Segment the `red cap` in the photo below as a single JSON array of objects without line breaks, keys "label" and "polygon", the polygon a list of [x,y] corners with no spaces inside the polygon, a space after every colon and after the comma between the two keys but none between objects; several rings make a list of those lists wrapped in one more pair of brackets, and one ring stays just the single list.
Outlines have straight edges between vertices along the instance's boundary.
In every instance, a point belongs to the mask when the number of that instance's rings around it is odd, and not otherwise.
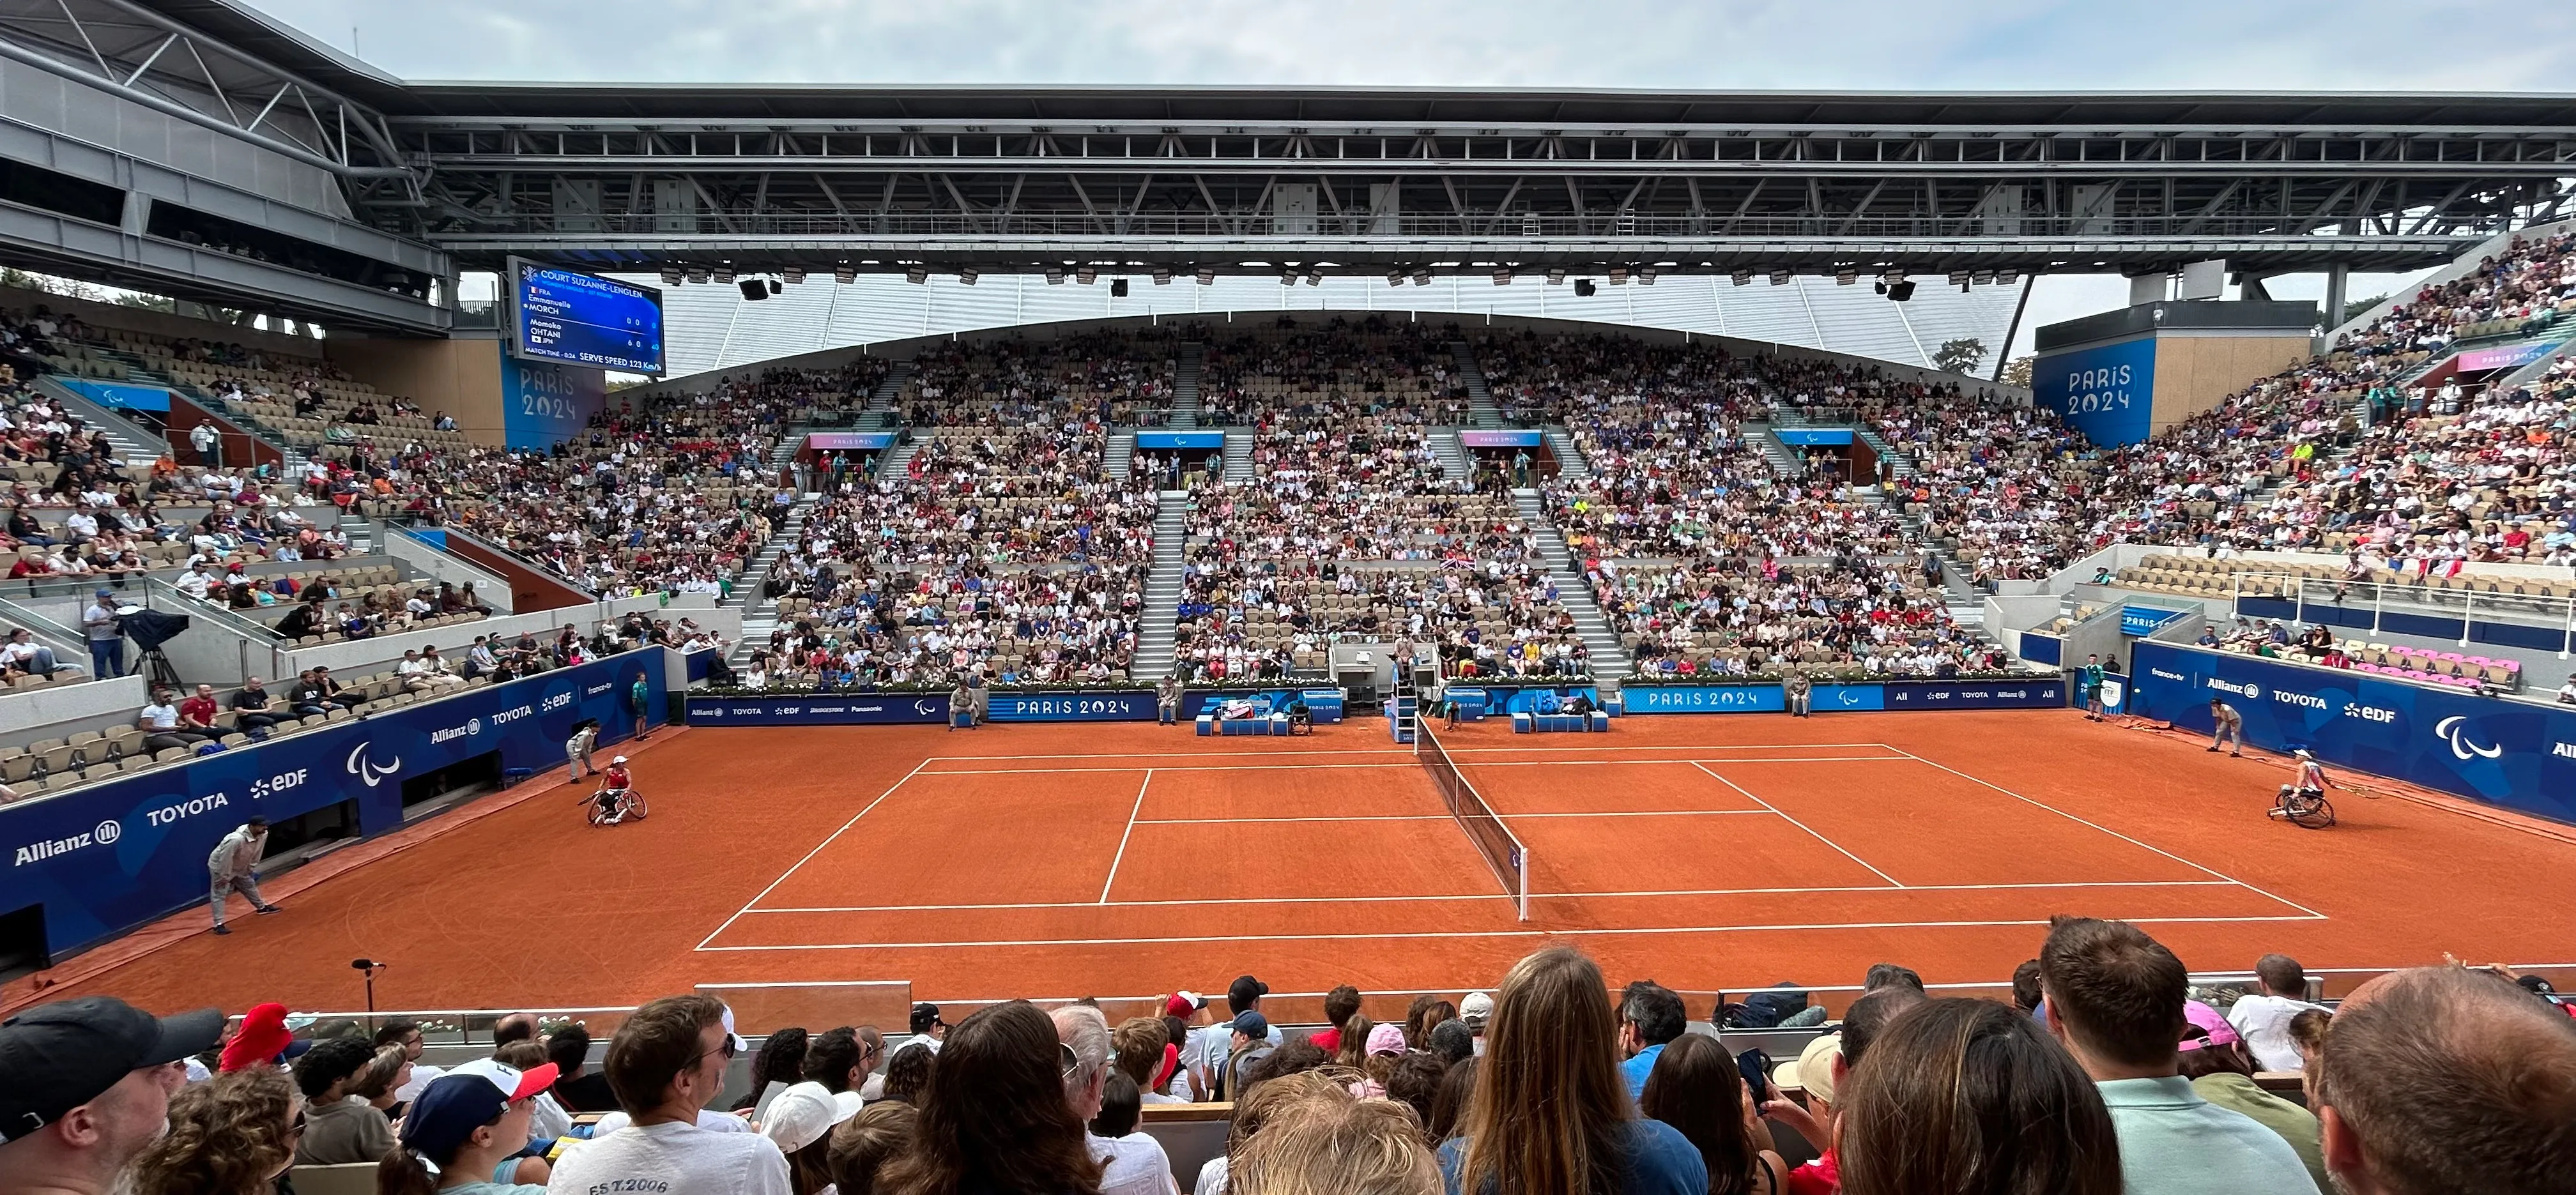
[{"label": "red cap", "polygon": [[290,1043],[293,1036],[284,1024],[289,1009],[281,1003],[270,1002],[254,1006],[244,1016],[242,1024],[231,1041],[226,1044],[220,1058],[220,1070],[227,1073],[274,1060]]}]

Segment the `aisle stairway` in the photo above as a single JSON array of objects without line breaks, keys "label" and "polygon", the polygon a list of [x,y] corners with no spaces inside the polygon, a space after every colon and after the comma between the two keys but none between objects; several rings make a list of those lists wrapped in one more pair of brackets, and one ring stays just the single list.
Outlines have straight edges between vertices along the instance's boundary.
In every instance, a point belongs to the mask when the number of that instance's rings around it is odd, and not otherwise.
[{"label": "aisle stairway", "polygon": [[885,378],[872,390],[868,401],[861,410],[857,426],[867,429],[878,429],[895,426],[900,413],[895,411],[895,401],[915,373],[914,363],[909,360],[894,362]]},{"label": "aisle stairway", "polygon": [[[771,536],[743,572],[725,603],[742,608],[743,634],[728,656],[728,662],[738,668],[747,665],[757,646],[765,646],[770,631],[777,625],[775,602],[761,593],[772,569],[799,540],[815,501],[800,494]],[[770,456],[770,467],[782,476],[804,440],[805,430],[790,427]]]},{"label": "aisle stairway", "polygon": [[1230,485],[1251,484],[1255,476],[1252,455],[1255,433],[1250,429],[1230,429],[1226,432],[1224,450],[1225,467],[1223,480]]},{"label": "aisle stairway", "polygon": [[1114,481],[1124,482],[1130,478],[1135,454],[1136,433],[1131,430],[1114,431],[1109,438],[1104,451],[1103,469],[1107,477]]},{"label": "aisle stairway", "polygon": [[1773,424],[1758,422],[1748,422],[1741,425],[1741,431],[1751,445],[1757,449],[1774,474],[1781,477],[1799,477],[1804,475],[1805,470],[1795,455],[1788,450],[1773,433]]},{"label": "aisle stairway", "polygon": [[1503,426],[1503,418],[1498,406],[1493,402],[1488,382],[1476,361],[1469,341],[1451,341],[1452,351],[1469,398],[1470,424],[1480,428],[1496,428]]},{"label": "aisle stairway", "polygon": [[1560,427],[1551,427],[1545,430],[1545,439],[1557,461],[1562,478],[1579,480],[1589,478],[1592,474],[1587,459],[1568,431]]},{"label": "aisle stairway", "polygon": [[1175,371],[1173,407],[1168,422],[1170,428],[1183,430],[1196,428],[1201,407],[1201,381],[1204,363],[1204,345],[1198,342],[1186,342],[1181,345]]},{"label": "aisle stairway", "polygon": [[1541,556],[1558,591],[1559,600],[1573,616],[1578,634],[1590,654],[1593,677],[1605,690],[1613,691],[1634,665],[1595,600],[1564,538],[1545,514],[1538,489],[1520,488],[1511,491],[1521,520],[1536,530]]},{"label": "aisle stairway", "polygon": [[1131,679],[1159,680],[1172,669],[1177,635],[1176,620],[1184,575],[1184,542],[1188,518],[1195,505],[1187,491],[1161,491],[1154,533],[1154,564],[1146,582],[1136,653],[1130,668]]},{"label": "aisle stairway", "polygon": [[1440,463],[1445,480],[1455,483],[1465,483],[1473,480],[1473,463],[1461,443],[1456,429],[1439,429],[1431,432],[1428,438],[1431,450]]}]

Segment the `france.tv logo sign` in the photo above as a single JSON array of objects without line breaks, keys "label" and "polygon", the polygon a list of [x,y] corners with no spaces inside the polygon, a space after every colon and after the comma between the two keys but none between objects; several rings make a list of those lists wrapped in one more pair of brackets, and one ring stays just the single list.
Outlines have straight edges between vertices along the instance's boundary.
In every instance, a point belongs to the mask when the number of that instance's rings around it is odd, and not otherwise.
[{"label": "france.tv logo sign", "polygon": [[2033,370],[2034,401],[2058,413],[2063,421],[2100,445],[2122,445],[2145,440],[2151,426],[2155,347],[2152,337],[2127,342],[2040,357]]}]

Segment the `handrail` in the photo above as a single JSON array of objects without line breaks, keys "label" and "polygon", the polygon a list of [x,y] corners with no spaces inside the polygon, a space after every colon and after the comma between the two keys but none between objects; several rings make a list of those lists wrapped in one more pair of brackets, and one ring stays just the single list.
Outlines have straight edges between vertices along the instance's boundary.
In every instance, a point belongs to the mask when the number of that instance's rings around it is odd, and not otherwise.
[{"label": "handrail", "polygon": [[[2332,580],[2264,570],[2245,570],[2231,574],[2231,604],[2247,596],[2294,602],[2293,620],[2305,624],[2310,607],[2325,606],[2345,610],[2353,609],[2357,595],[2367,602],[2373,615],[2369,634],[2381,634],[2394,591],[2398,614],[2420,616],[2423,610],[2444,618],[2457,617],[2461,625],[2460,647],[2476,645],[2475,629],[2481,624],[2556,631],[2561,640],[2557,658],[2566,659],[2576,654],[2576,598],[2468,589],[2436,589],[2430,585]],[[2330,592],[2323,602],[2309,599],[2311,585],[2327,587]],[[2452,595],[2459,599],[2456,609],[2443,599]],[[2513,614],[2531,616],[2521,619],[2498,617]],[[2487,617],[2480,619],[2480,606],[2485,607]]]},{"label": "handrail", "polygon": [[72,658],[79,658],[86,649],[86,632],[66,627],[45,616],[5,599],[0,599],[0,619],[5,619],[10,626],[26,629],[36,638],[45,641],[59,653],[70,651]]}]

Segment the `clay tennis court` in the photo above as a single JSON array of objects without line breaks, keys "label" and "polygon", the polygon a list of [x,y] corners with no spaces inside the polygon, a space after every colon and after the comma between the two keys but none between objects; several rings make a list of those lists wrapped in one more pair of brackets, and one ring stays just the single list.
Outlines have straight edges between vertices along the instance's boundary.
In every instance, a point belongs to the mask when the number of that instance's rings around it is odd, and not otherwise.
[{"label": "clay tennis court", "polygon": [[1412,752],[1366,718],[1293,739],[1205,738],[1143,724],[670,731],[633,752],[650,821],[589,829],[559,772],[411,829],[371,859],[306,868],[275,886],[288,912],[207,937],[202,908],[56,969],[48,996],[106,990],[158,1007],[281,1000],[304,1010],[360,1007],[351,958],[383,960],[377,1005],[400,1009],[609,1008],[700,985],[827,999],[874,1017],[913,998],[953,1003],[1218,989],[1248,971],[1286,995],[1350,983],[1380,993],[1489,987],[1511,961],[1551,938],[1577,942],[1618,978],[1652,977],[1682,992],[1742,991],[1782,980],[1849,985],[1874,960],[1903,961],[1936,983],[1998,983],[2034,952],[2052,913],[2138,921],[2200,971],[2241,971],[2268,950],[2293,952],[2316,974],[2467,958],[2548,967],[2576,958],[2562,906],[2542,885],[2576,867],[2576,833],[2418,794],[2336,795],[2343,824],[2318,833],[2263,818],[2283,763],[2205,754],[2197,741],[2084,722],[2074,712],[1624,718],[1609,735],[1513,736],[1497,721],[1441,734],[1462,771],[1528,850],[1529,921]]}]

